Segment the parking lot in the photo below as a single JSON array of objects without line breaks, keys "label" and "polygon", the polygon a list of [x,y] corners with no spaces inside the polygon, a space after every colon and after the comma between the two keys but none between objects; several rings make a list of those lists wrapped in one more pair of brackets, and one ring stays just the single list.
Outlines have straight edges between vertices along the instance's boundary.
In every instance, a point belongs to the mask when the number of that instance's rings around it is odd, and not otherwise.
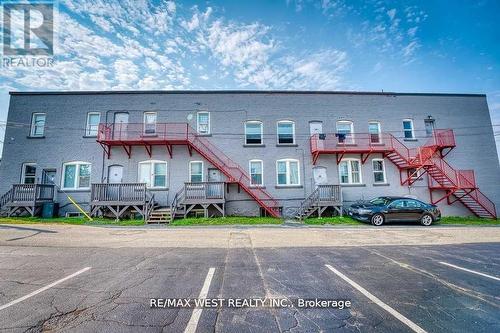
[{"label": "parking lot", "polygon": [[[215,239],[191,243],[183,240],[184,246],[168,237],[164,230],[141,232],[135,229],[73,228],[3,226],[0,231],[0,331],[11,332],[54,330],[59,331],[150,332],[272,332],[276,331],[307,332],[340,330],[344,331],[419,332],[456,331],[487,332],[500,331],[500,261],[498,257],[500,242],[454,242],[452,237],[464,237],[462,233],[497,235],[497,228],[463,228],[455,232],[416,227],[386,229],[388,238],[399,238],[401,244],[370,244],[368,235],[365,244],[353,235],[353,246],[338,246],[319,242],[305,246],[284,245],[278,242],[276,247],[260,245],[254,233],[262,229],[210,229],[210,235],[221,233],[220,245],[204,246]],[[340,309],[268,308],[150,308],[150,298],[199,298],[222,298],[349,299],[352,304],[351,308]],[[411,236],[405,241],[405,230],[441,234],[442,241],[419,246]],[[263,231],[271,240],[289,234],[291,238],[298,237],[296,229],[271,228]],[[303,235],[326,232],[350,242],[342,233],[351,234],[352,230],[322,230],[300,229]],[[137,243],[152,233],[159,239],[169,240],[162,246],[141,246]],[[95,246],[94,233],[106,233],[110,245]],[[83,236],[72,241],[71,232],[85,235],[89,229],[89,246],[85,246]]]}]

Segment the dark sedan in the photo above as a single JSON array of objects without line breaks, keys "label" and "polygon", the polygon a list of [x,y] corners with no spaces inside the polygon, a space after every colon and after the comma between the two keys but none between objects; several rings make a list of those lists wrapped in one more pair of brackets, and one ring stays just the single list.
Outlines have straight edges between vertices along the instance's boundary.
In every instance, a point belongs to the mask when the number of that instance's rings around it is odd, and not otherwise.
[{"label": "dark sedan", "polygon": [[358,220],[371,222],[374,226],[380,226],[386,222],[397,221],[419,222],[425,226],[429,226],[434,222],[440,220],[441,216],[441,212],[436,205],[428,204],[418,200],[404,197],[379,197],[369,201],[353,204],[348,210],[348,215],[353,218]]}]

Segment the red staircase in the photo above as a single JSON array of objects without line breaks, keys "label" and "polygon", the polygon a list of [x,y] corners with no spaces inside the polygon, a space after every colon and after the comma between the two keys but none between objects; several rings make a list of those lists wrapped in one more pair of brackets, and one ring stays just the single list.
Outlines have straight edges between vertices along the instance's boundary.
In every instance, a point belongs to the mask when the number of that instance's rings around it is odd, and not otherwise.
[{"label": "red staircase", "polygon": [[277,201],[268,193],[263,188],[250,186],[251,182],[250,177],[239,164],[233,161],[217,147],[206,137],[200,135],[186,123],[166,123],[157,125],[154,129],[148,127],[147,134],[143,124],[100,124],[99,128],[97,141],[102,146],[109,158],[111,154],[111,147],[121,145],[130,158],[133,146],[144,146],[151,158],[152,145],[165,145],[168,153],[172,156],[172,145],[187,145],[190,153],[193,149],[222,172],[228,179],[228,183],[237,183],[247,193],[269,214],[274,217],[280,217],[279,205]]},{"label": "red staircase", "polygon": [[[337,154],[337,164],[345,153],[360,153],[364,162],[371,153],[381,153],[398,167],[400,171],[401,184],[411,186],[418,178],[414,174],[428,172],[429,186],[432,204],[436,204],[446,199],[449,205],[459,201],[477,216],[487,218],[496,218],[496,211],[494,203],[481,193],[477,187],[473,170],[455,170],[443,159],[455,145],[453,130],[447,129],[441,130],[434,130],[432,137],[422,146],[417,148],[409,148],[391,134],[385,133],[377,135],[375,141],[371,135],[354,134],[348,144],[331,135],[326,135],[324,139],[320,140],[318,135],[312,135],[311,140],[311,148],[314,163],[320,154]],[[445,191],[445,196],[435,199],[433,195],[436,191]],[[410,175],[409,170],[414,170]]]}]

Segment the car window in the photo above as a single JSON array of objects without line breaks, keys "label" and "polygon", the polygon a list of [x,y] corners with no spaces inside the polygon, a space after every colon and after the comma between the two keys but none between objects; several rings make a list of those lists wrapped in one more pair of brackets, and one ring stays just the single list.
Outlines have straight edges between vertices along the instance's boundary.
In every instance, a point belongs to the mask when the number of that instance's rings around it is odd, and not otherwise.
[{"label": "car window", "polygon": [[421,207],[420,203],[414,200],[406,200],[407,207],[410,208],[419,208]]},{"label": "car window", "polygon": [[385,198],[375,198],[369,201],[372,205],[387,205],[389,202],[390,201]]},{"label": "car window", "polygon": [[402,208],[406,207],[406,201],[404,200],[398,200],[394,201],[391,205],[392,208]]}]

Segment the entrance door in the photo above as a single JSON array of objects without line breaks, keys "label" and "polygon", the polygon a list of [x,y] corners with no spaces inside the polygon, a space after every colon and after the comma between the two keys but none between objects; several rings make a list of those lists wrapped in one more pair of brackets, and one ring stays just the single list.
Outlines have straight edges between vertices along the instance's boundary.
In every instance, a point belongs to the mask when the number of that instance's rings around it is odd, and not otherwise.
[{"label": "entrance door", "polygon": [[327,184],[328,180],[327,179],[326,167],[314,167],[313,169],[313,173],[314,183],[317,187],[317,185]]},{"label": "entrance door", "polygon": [[114,139],[127,138],[127,134],[129,118],[129,114],[124,112],[119,112],[114,114],[114,124],[113,135]]},{"label": "entrance door", "polygon": [[119,165],[112,165],[108,167],[108,183],[120,183],[122,182],[123,174],[123,166]]},{"label": "entrance door", "polygon": [[318,134],[322,134],[323,132],[323,131],[322,127],[323,123],[318,121],[319,122],[310,122],[310,135]]},{"label": "entrance door", "polygon": [[[207,187],[207,198],[222,198],[222,192],[224,188],[222,184],[218,183],[219,184],[208,184]],[[222,180],[222,176],[220,170],[213,168],[209,168],[208,171],[208,182],[221,182]]]},{"label": "entrance door", "polygon": [[42,174],[42,184],[46,184],[53,185],[55,184],[56,170],[54,169],[43,169]]}]

